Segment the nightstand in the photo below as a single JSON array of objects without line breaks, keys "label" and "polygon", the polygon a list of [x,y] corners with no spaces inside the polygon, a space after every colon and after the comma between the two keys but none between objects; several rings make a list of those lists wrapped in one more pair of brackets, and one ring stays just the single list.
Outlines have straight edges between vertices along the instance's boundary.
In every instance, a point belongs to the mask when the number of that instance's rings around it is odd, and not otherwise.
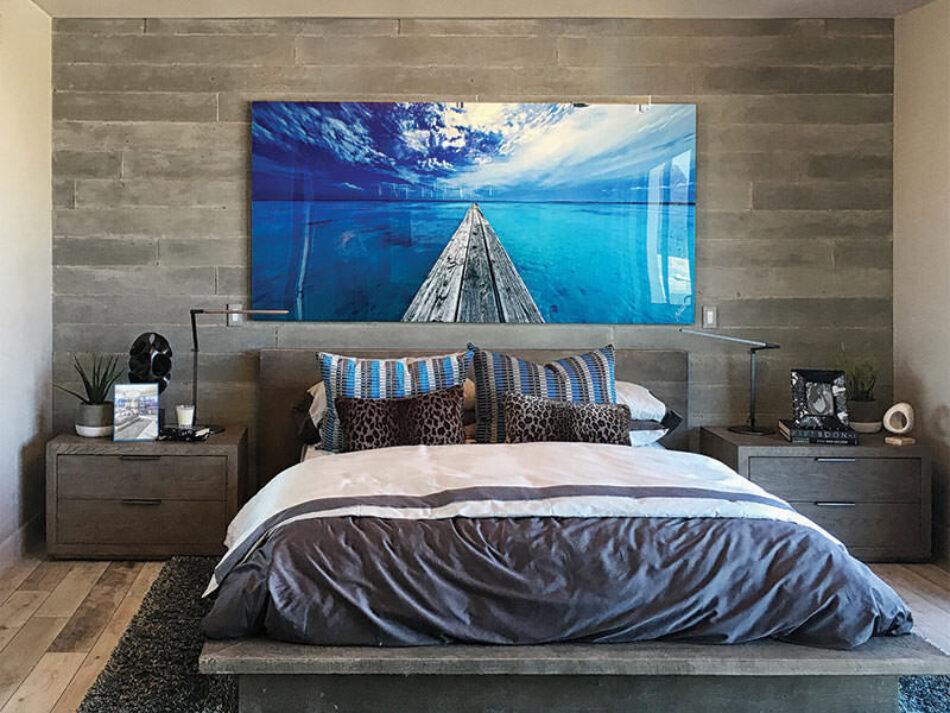
[{"label": "nightstand", "polygon": [[859,446],[818,445],[791,443],[781,436],[743,436],[718,427],[702,427],[700,433],[700,449],[703,454],[716,458],[770,492],[789,502],[793,507],[840,539],[854,556],[865,561],[919,561],[929,559],[931,554],[931,463],[929,450],[923,446],[892,447],[884,444],[883,435],[862,436]]},{"label": "nightstand", "polygon": [[247,429],[243,426],[230,426],[201,443],[157,441],[119,442],[68,435],[57,436],[47,444],[47,551],[50,556],[76,558],[155,558],[181,554],[221,554],[224,550],[223,542],[227,526],[247,496]]}]

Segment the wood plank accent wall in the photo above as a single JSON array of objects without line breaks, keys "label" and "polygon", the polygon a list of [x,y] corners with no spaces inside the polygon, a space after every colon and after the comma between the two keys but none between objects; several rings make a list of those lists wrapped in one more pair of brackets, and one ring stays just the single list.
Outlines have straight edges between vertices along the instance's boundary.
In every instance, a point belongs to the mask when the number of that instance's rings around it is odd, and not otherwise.
[{"label": "wood plank accent wall", "polygon": [[[891,379],[891,262],[893,23],[888,20],[318,20],[314,19],[148,20],[56,20],[54,30],[54,310],[55,380],[69,383],[71,353],[93,350],[124,352],[138,333],[152,328],[169,336],[177,356],[166,406],[188,399],[189,378],[188,308],[249,301],[249,101],[255,99],[496,100],[565,100],[690,102],[698,104],[697,304],[717,304],[723,331],[780,343],[782,350],[762,355],[760,410],[765,423],[788,411],[788,368],[831,365],[842,349],[874,352],[883,366],[881,397],[889,398]],[[742,420],[746,403],[747,357],[741,349],[686,337],[671,327],[582,325],[484,326],[409,324],[254,324],[232,329],[210,319],[201,332],[203,413],[220,421],[252,420],[256,410],[257,348],[313,346],[444,348],[462,346],[470,339],[491,347],[586,348],[612,342],[619,347],[691,349],[690,426]],[[56,393],[55,424],[65,430],[72,416],[73,400]]]}]

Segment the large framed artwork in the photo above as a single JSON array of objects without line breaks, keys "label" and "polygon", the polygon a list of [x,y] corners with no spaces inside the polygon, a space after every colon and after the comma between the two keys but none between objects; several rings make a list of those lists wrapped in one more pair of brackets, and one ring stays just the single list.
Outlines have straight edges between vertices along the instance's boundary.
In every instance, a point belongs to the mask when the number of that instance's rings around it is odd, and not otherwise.
[{"label": "large framed artwork", "polygon": [[531,103],[254,102],[252,132],[252,300],[254,309],[290,309],[289,320],[541,323],[692,323],[694,286],[696,113],[694,105]]}]

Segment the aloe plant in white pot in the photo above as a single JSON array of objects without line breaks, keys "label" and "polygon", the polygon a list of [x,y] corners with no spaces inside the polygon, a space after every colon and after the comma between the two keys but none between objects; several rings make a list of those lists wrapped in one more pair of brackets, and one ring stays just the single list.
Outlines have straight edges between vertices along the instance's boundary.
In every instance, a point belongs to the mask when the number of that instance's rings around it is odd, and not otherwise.
[{"label": "aloe plant in white pot", "polygon": [[848,358],[843,365],[845,376],[847,398],[850,426],[859,433],[876,433],[882,429],[882,411],[873,393],[877,382],[878,369],[874,360],[868,357]]},{"label": "aloe plant in white pot", "polygon": [[75,423],[75,428],[78,435],[86,437],[104,437],[112,434],[113,426],[113,404],[109,399],[110,390],[121,375],[121,370],[118,365],[118,357],[108,357],[98,354],[93,354],[91,368],[87,369],[74,354],[74,367],[83,383],[84,395],[57,384],[57,388],[79,399],[79,403]]}]

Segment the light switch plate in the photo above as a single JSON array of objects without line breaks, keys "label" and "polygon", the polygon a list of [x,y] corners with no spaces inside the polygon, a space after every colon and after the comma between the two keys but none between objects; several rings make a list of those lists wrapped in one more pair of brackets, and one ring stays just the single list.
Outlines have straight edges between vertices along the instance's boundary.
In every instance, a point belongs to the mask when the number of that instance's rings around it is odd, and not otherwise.
[{"label": "light switch plate", "polygon": [[[239,326],[245,323],[245,314],[226,314],[227,322],[227,326]],[[225,306],[230,310],[239,310],[244,309],[244,305],[241,303],[232,303]]]},{"label": "light switch plate", "polygon": [[702,310],[702,328],[716,328],[718,323],[717,307],[713,305],[703,305]]}]

